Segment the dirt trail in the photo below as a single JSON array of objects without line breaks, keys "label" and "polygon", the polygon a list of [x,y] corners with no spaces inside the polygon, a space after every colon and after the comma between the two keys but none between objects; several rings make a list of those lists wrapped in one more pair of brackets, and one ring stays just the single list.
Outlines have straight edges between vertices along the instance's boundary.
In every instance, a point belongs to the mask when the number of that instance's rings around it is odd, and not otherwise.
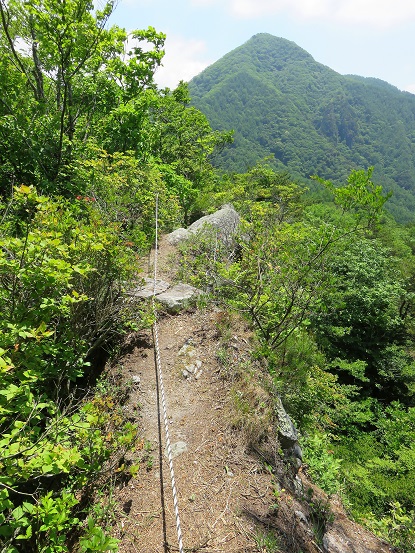
[{"label": "dirt trail", "polygon": [[[231,362],[226,372],[218,360],[218,350],[222,344],[218,324],[227,315],[212,308],[206,311],[193,309],[174,316],[164,314],[159,320],[159,342],[172,448],[175,453],[174,464],[184,548],[184,552],[229,553],[296,553],[323,553],[322,541],[327,543],[324,550],[333,553],[391,553],[391,548],[349,519],[336,495],[331,500],[309,481],[301,468],[297,478],[274,450],[277,446],[274,427],[267,430],[274,471],[269,470],[259,455],[250,452],[246,433],[234,428],[234,420],[259,417],[268,397],[257,383],[265,377],[257,372],[249,378],[245,369],[242,378],[233,370],[249,356],[251,335],[242,322],[233,326],[228,341]],[[128,401],[124,407],[126,417],[137,425],[139,435],[143,437],[142,446],[129,457],[128,461],[141,464],[138,475],[113,493],[119,518],[112,534],[120,540],[119,553],[162,553],[178,551],[178,544],[168,463],[165,453],[165,440],[163,422],[159,431],[156,376],[152,334],[147,332],[136,337],[123,361],[122,376],[125,382],[135,382]],[[171,282],[176,271],[168,259],[178,260],[174,248],[161,240],[158,261],[158,277]],[[244,402],[251,392],[251,386],[259,388],[254,392],[258,413],[252,407],[255,402]],[[270,419],[260,419],[255,428],[265,429]],[[330,524],[327,528],[320,516],[329,513]],[[152,277],[152,259],[145,271]],[[232,406],[240,400],[239,411]]]},{"label": "dirt trail", "polygon": [[[173,459],[185,551],[224,552],[247,552],[262,551],[258,546],[257,520],[266,516],[272,501],[273,479],[257,459],[246,452],[246,445],[241,434],[231,430],[226,407],[229,402],[230,383],[222,378],[216,357],[218,338],[215,312],[196,311],[162,317],[159,324],[159,340],[167,407],[169,416],[169,433],[174,452],[178,444],[186,449]],[[125,378],[139,380],[125,407],[131,416],[136,418],[144,441],[144,451],[137,452],[142,461],[138,476],[116,493],[116,499],[124,514],[119,523],[120,553],[154,553],[178,550],[168,462],[164,454],[165,443],[164,428],[161,435],[163,455],[159,456],[159,440],[156,380],[151,334],[142,334],[141,341],[123,360]],[[162,245],[159,258],[160,277],[169,277],[165,262],[171,248]],[[162,478],[166,510],[164,530],[161,495]],[[186,366],[198,370],[187,378],[182,375]],[[243,336],[234,336],[233,341],[245,344]]]}]

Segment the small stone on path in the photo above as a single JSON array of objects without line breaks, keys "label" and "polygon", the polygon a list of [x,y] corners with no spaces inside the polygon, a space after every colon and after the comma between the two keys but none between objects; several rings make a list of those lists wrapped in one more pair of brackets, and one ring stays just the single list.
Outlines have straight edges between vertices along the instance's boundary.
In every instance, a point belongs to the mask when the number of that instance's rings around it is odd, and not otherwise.
[{"label": "small stone on path", "polygon": [[[171,445],[171,449],[172,459],[174,459],[182,454],[187,451],[187,443],[182,441],[179,441]],[[166,457],[168,457],[167,450],[167,448],[165,452]]]}]

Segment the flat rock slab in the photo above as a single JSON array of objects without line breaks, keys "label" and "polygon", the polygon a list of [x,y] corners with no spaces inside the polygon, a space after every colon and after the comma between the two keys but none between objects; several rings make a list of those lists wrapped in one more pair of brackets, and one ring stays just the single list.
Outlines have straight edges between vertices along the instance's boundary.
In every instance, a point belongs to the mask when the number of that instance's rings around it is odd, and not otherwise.
[{"label": "flat rock slab", "polygon": [[[144,285],[131,292],[131,293],[134,297],[147,298],[154,296],[154,279],[150,278],[144,278]],[[156,279],[155,294],[157,296],[162,293],[166,291],[170,286],[168,282],[158,279]]]},{"label": "flat rock slab", "polygon": [[154,279],[150,278],[143,278],[144,284],[129,292],[129,295],[135,297],[145,299],[149,298],[155,295],[156,299],[171,313],[177,313],[181,310],[187,307],[190,302],[202,294],[202,291],[192,286],[182,283],[172,286],[167,282],[157,278],[155,288],[154,285]]},{"label": "flat rock slab", "polygon": [[202,291],[192,286],[185,284],[177,284],[164,292],[156,296],[158,301],[164,305],[170,313],[176,313],[188,305],[190,301],[195,299],[202,294]]}]

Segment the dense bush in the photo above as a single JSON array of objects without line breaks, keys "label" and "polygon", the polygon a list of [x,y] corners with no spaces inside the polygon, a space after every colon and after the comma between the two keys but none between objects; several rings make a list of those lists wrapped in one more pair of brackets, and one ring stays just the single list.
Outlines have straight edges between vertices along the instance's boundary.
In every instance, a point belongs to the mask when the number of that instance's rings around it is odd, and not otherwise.
[{"label": "dense bush", "polygon": [[89,372],[92,353],[123,331],[123,326],[132,322],[131,312],[122,295],[123,284],[134,272],[135,255],[121,244],[117,224],[103,225],[98,211],[87,198],[72,201],[54,200],[38,195],[33,188],[21,186],[7,205],[2,206],[0,237],[0,423],[2,437],[0,444],[0,537],[3,551],[9,553],[27,551],[51,552],[66,551],[65,541],[70,528],[81,523],[75,513],[81,496],[76,491],[83,488],[96,477],[112,450],[120,445],[120,440],[133,440],[135,434],[120,428],[108,442],[101,431],[107,417],[105,409],[95,402],[86,400],[77,388],[77,381]]}]

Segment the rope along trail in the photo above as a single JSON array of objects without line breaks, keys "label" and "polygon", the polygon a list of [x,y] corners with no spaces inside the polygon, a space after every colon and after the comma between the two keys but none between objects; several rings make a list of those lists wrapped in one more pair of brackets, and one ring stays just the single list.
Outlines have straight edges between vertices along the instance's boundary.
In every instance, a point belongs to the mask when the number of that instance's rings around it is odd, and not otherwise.
[{"label": "rope along trail", "polygon": [[[157,313],[155,298],[156,292],[157,266],[158,250],[158,194],[156,197],[155,220],[155,243],[154,266],[154,286],[152,298],[152,307],[154,318],[153,329],[153,336],[155,355],[156,372],[158,380],[158,389],[160,392],[166,441],[166,445],[170,474],[177,533],[179,553],[183,553],[184,551],[182,540],[182,536],[177,495],[175,480],[172,454],[168,423],[167,409],[166,404],[160,353],[158,332]],[[164,535],[166,533],[164,528]],[[160,412],[159,419],[160,421]]]}]

